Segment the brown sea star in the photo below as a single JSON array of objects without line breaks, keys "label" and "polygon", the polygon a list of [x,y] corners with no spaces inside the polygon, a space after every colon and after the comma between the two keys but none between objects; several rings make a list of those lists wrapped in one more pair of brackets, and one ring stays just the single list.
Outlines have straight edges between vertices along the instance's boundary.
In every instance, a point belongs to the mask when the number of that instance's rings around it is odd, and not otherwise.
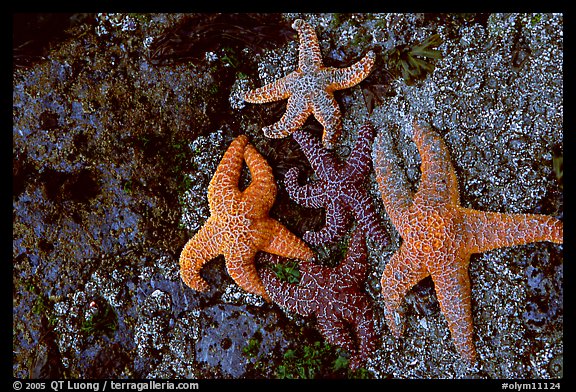
[{"label": "brown sea star", "polygon": [[356,144],[347,160],[343,162],[338,159],[331,153],[323,148],[312,136],[301,130],[294,132],[293,137],[299,144],[319,179],[302,186],[298,185],[298,168],[292,168],[285,174],[285,185],[290,197],[298,203],[307,207],[316,208],[326,207],[326,224],[319,232],[306,232],[302,238],[309,243],[315,245],[336,240],[344,234],[351,213],[366,234],[385,246],[388,241],[388,236],[381,219],[376,210],[369,195],[363,185],[371,168],[371,150],[374,137],[374,131],[371,124],[367,122],[360,129]]},{"label": "brown sea star", "polygon": [[[240,134],[231,144],[225,153],[208,187],[208,200],[211,215],[201,229],[190,239],[181,252],[180,261],[180,274],[185,283],[194,290],[205,291],[210,287],[199,273],[205,263],[221,254],[225,257],[228,273],[237,284],[248,292],[260,295],[269,300],[253,263],[257,251],[263,251],[291,258],[311,260],[315,255],[302,240],[298,238],[279,222],[269,217],[268,213],[275,200],[277,189],[271,168],[263,158],[248,141],[246,136]],[[245,160],[253,180],[243,192],[239,190],[238,183],[242,168],[243,160]]]},{"label": "brown sea star", "polygon": [[418,191],[413,195],[406,189],[405,184],[393,164],[389,141],[382,135],[378,137],[374,153],[374,167],[386,210],[394,225],[402,237],[403,243],[387,264],[383,273],[381,285],[385,303],[387,324],[398,337],[401,332],[397,310],[406,293],[417,283],[428,276],[432,276],[441,310],[445,316],[455,345],[461,356],[469,363],[475,363],[476,353],[473,341],[473,329],[471,307],[471,291],[468,270],[471,254],[483,252],[498,248],[524,244],[540,241],[548,241],[561,244],[563,240],[563,222],[550,216],[534,214],[514,214],[487,212],[461,207],[457,179],[448,151],[443,141],[437,133],[414,122],[414,140],[421,156],[421,181]]},{"label": "brown sea star", "polygon": [[248,92],[244,94],[244,100],[251,103],[264,103],[281,100],[288,99],[286,112],[280,120],[274,124],[263,128],[264,134],[270,138],[284,138],[302,126],[311,113],[312,113],[324,128],[323,143],[326,148],[332,148],[334,143],[341,133],[341,112],[333,94],[334,90],[340,90],[352,87],[359,83],[368,76],[375,62],[375,54],[371,50],[359,61],[347,68],[324,67],[318,39],[314,30],[308,23],[301,19],[296,19],[291,27],[298,31],[300,42],[298,67],[295,71],[272,83]]},{"label": "brown sea star", "polygon": [[[293,284],[282,281],[269,269],[262,269],[262,280],[272,300],[283,308],[306,317],[315,316],[318,328],[327,342],[347,350],[351,357],[350,366],[353,370],[363,365],[376,348],[378,340],[372,301],[363,288],[367,273],[367,257],[364,233],[357,228],[353,233],[347,253],[343,262],[334,268],[318,265],[310,261],[304,261],[299,264],[301,276],[299,284]],[[278,257],[266,255],[267,261],[274,263],[279,261]]]}]

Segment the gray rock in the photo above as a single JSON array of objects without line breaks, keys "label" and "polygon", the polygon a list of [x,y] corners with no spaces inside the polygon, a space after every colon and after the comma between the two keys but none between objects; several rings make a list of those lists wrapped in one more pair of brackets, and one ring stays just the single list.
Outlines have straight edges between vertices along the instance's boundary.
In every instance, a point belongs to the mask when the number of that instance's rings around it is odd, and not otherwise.
[{"label": "gray rock", "polygon": [[[261,128],[278,120],[286,104],[255,105],[238,102],[241,89],[262,85],[288,73],[296,66],[297,42],[258,53],[237,49],[238,69],[223,63],[225,51],[201,59],[160,66],[150,61],[148,49],[156,36],[179,24],[182,14],[85,14],[45,52],[13,71],[13,376],[21,378],[46,374],[85,378],[273,377],[289,342],[292,348],[307,339],[287,333],[295,322],[279,323],[279,310],[272,310],[259,299],[240,293],[226,273],[221,257],[207,264],[202,272],[212,286],[208,293],[197,293],[184,286],[178,275],[178,252],[209,215],[206,193],[213,171],[232,138],[245,133],[274,166],[280,193],[271,213],[296,231],[310,229],[323,218],[288,204],[281,177],[299,154],[289,138],[279,141],[264,138]],[[492,14],[487,18],[465,18],[457,15],[399,14],[287,14],[282,16],[287,23],[300,16],[317,28],[325,62],[338,67],[349,65],[369,49],[381,50],[375,69],[364,83],[336,95],[342,109],[344,130],[336,152],[345,155],[354,144],[358,127],[369,118],[379,132],[390,132],[401,164],[414,190],[418,186],[420,158],[410,137],[412,117],[416,116],[435,127],[445,139],[457,171],[463,205],[482,210],[563,215],[562,192],[552,171],[553,148],[562,150],[563,122],[563,16],[558,14]],[[480,359],[478,368],[468,369],[459,361],[429,281],[418,285],[407,297],[404,336],[394,339],[381,319],[382,343],[367,368],[376,378],[557,378],[563,376],[563,248],[543,243],[489,252],[473,257],[470,269],[476,343]],[[382,55],[386,50],[424,40],[433,33],[441,34],[443,58],[423,81],[410,86],[386,73]],[[367,288],[379,306],[379,275],[400,241],[379,200],[375,200],[395,243],[386,249],[370,248],[372,268]],[[81,330],[92,313],[92,300],[112,310],[117,323],[115,331],[86,333]],[[378,84],[384,92],[369,109],[364,91]],[[54,335],[47,342],[41,320],[46,320]],[[378,199],[377,184],[372,176],[371,194]],[[313,118],[304,127],[320,132]],[[245,172],[242,185],[250,180]]]}]

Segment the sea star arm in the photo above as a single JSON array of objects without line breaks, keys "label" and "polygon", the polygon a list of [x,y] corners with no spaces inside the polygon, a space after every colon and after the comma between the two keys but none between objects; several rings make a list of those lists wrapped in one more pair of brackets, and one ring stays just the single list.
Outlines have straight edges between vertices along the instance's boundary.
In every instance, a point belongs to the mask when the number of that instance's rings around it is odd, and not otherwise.
[{"label": "sea star arm", "polygon": [[351,357],[350,368],[354,370],[362,366],[371,354],[375,351],[378,340],[378,335],[376,331],[375,318],[373,308],[365,296],[359,296],[350,312],[345,312],[345,318],[349,325],[353,328],[357,343],[358,350],[356,355]]},{"label": "sea star arm", "polygon": [[299,171],[295,166],[286,172],[284,181],[285,187],[291,199],[303,206],[310,208],[322,208],[326,202],[326,194],[321,182],[309,183],[302,186],[298,184],[298,177]]},{"label": "sea star arm", "polygon": [[464,232],[473,234],[468,236],[468,247],[471,253],[479,253],[498,248],[525,244],[542,241],[548,241],[559,244],[563,244],[563,222],[553,217],[536,214],[511,214],[481,211],[462,208]]},{"label": "sea star arm", "polygon": [[386,320],[389,327],[396,336],[400,336],[402,329],[400,325],[400,317],[397,311],[407,292],[417,283],[429,275],[424,266],[418,262],[417,255],[410,259],[414,250],[404,248],[402,245],[397,252],[393,254],[384,270],[381,281],[381,289],[385,304],[386,314]]},{"label": "sea star arm", "polygon": [[314,258],[314,252],[300,239],[279,222],[270,218],[264,221],[261,221],[255,224],[255,229],[262,233],[266,233],[267,238],[263,243],[259,250],[288,258],[294,258],[302,260],[310,260]]},{"label": "sea star arm", "polygon": [[273,138],[282,138],[287,136],[302,126],[311,113],[309,102],[303,102],[296,96],[290,96],[287,102],[286,111],[279,121],[269,126],[263,127],[262,129],[266,137]]},{"label": "sea star arm", "polygon": [[244,149],[248,141],[246,135],[241,135],[234,139],[226,151],[220,163],[217,168],[215,173],[208,186],[208,198],[211,214],[218,213],[226,213],[222,208],[240,196],[240,192],[238,189],[238,182],[240,177],[243,161]]},{"label": "sea star arm", "polygon": [[305,317],[308,317],[312,315],[315,308],[315,302],[313,293],[309,288],[299,284],[293,284],[282,281],[278,278],[274,272],[268,269],[263,269],[261,275],[264,286],[265,286],[270,298],[281,307],[290,311],[295,312]]},{"label": "sea star arm", "polygon": [[324,130],[322,137],[322,144],[328,149],[333,149],[334,144],[339,137],[342,131],[341,114],[338,104],[332,94],[323,89],[315,91],[311,98],[311,106],[312,112],[319,123],[323,126]]},{"label": "sea star arm", "polygon": [[369,172],[371,168],[371,159],[370,159],[375,133],[372,126],[368,121],[360,128],[356,143],[352,151],[346,161],[346,171],[350,172],[352,175],[361,178],[365,177]]},{"label": "sea star arm", "polygon": [[303,236],[303,239],[307,242],[313,245],[318,245],[322,243],[330,243],[341,236],[345,232],[349,217],[341,202],[337,201],[331,201],[326,207],[326,223],[324,227],[317,232],[311,231],[306,232]]},{"label": "sea star arm", "polygon": [[331,344],[342,348],[350,353],[351,357],[355,357],[357,353],[357,350],[355,346],[354,341],[346,325],[345,321],[333,314],[327,314],[325,312],[317,316],[317,323],[318,329],[327,342]]},{"label": "sea star arm", "polygon": [[358,355],[351,360],[350,367],[353,369],[359,368],[376,349],[378,338],[378,334],[376,331],[376,326],[374,312],[367,299],[363,299],[357,308],[357,313],[354,318],[355,331],[358,341]]},{"label": "sea star arm", "polygon": [[311,135],[309,133],[302,130],[298,130],[292,134],[294,139],[295,139],[306,156],[314,172],[322,179],[328,178],[333,169],[338,170],[342,165],[328,150],[324,149],[316,139]]},{"label": "sea star arm", "polygon": [[367,265],[367,252],[365,240],[365,235],[366,233],[357,226],[354,231],[350,240],[349,241],[347,254],[343,261],[334,269],[333,276],[346,276],[348,281],[352,285],[360,285],[365,280],[368,268]]},{"label": "sea star arm", "polygon": [[255,264],[255,258],[257,250],[244,244],[239,243],[225,255],[227,271],[231,278],[245,291],[262,296],[266,301],[270,302],[270,298],[266,292],[258,273]]},{"label": "sea star arm", "polygon": [[459,195],[457,178],[451,160],[449,152],[440,136],[429,128],[419,126],[415,120],[413,124],[414,130],[414,141],[419,151],[421,158],[421,171],[422,175],[418,193],[416,203],[420,202],[420,198],[425,198],[428,205],[432,202],[439,204],[457,205],[459,202]]},{"label": "sea star arm", "polygon": [[369,194],[365,192],[360,192],[355,189],[350,189],[348,193],[345,197],[354,214],[356,220],[359,227],[362,227],[364,234],[369,236],[379,243],[383,246],[387,246],[389,237],[384,225],[383,221],[379,214],[377,213],[371,198]]},{"label": "sea star arm", "polygon": [[403,220],[413,202],[413,192],[410,191],[408,181],[404,173],[399,170],[400,164],[400,160],[396,154],[392,151],[392,141],[390,136],[387,132],[382,132],[376,137],[375,147],[373,151],[373,162],[376,178],[386,211],[392,222],[397,229],[400,229]]},{"label": "sea star arm", "polygon": [[195,290],[200,291],[206,291],[210,288],[208,284],[200,275],[200,271],[206,262],[216,257],[219,253],[220,243],[220,237],[214,234],[217,231],[215,221],[211,216],[206,223],[187,243],[182,250],[179,261],[180,269],[180,274],[186,285]]},{"label": "sea star arm", "polygon": [[432,274],[438,300],[441,310],[447,321],[453,341],[459,354],[470,363],[474,363],[476,355],[473,339],[473,328],[471,306],[471,294],[470,281],[467,269],[469,261],[464,260],[451,263],[454,267],[450,272],[439,274]]},{"label": "sea star arm", "polygon": [[322,66],[323,64],[321,55],[321,51],[316,33],[310,24],[301,19],[296,19],[291,26],[298,32],[299,38],[299,64],[298,62],[299,69],[305,70],[314,69]]},{"label": "sea star arm", "polygon": [[249,91],[244,94],[243,99],[248,102],[253,103],[265,103],[277,101],[285,99],[291,95],[288,87],[289,83],[294,77],[293,73],[291,73],[286,76],[266,85]]},{"label": "sea star arm", "polygon": [[374,51],[369,51],[362,59],[350,66],[345,68],[330,68],[328,69],[331,76],[331,82],[329,86],[329,91],[340,90],[349,88],[355,86],[367,77],[371,71],[374,65],[376,57]]},{"label": "sea star arm", "polygon": [[273,174],[272,169],[265,159],[251,144],[247,144],[244,153],[244,158],[250,172],[252,180],[248,187],[244,190],[243,195],[244,200],[251,201],[258,210],[258,215],[266,215],[274,203],[277,192],[277,188]]}]

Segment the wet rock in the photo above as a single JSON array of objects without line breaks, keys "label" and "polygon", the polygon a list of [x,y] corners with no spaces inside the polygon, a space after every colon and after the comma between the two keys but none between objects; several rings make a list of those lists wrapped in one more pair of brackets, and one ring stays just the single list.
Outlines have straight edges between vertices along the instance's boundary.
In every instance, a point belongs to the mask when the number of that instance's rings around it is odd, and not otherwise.
[{"label": "wet rock", "polygon": [[55,379],[62,378],[64,374],[64,368],[61,361],[61,356],[56,341],[56,336],[54,332],[51,328],[46,317],[42,317],[42,322],[41,337],[39,343],[36,347],[30,371],[30,377],[34,379]]},{"label": "wet rock", "polygon": [[[298,165],[308,168],[292,139],[270,140],[262,136],[261,127],[281,117],[285,104],[245,105],[238,99],[240,91],[269,83],[295,69],[298,43],[292,39],[263,50],[219,50],[171,65],[154,64],[149,55],[152,41],[181,22],[183,14],[99,14],[86,16],[85,23],[71,23],[64,39],[31,57],[13,73],[13,346],[13,376],[24,378],[46,375],[89,378],[274,377],[290,338],[291,348],[306,340],[297,334],[284,334],[303,320],[279,320],[278,311],[239,291],[227,274],[221,257],[209,262],[203,272],[212,286],[208,293],[198,293],[184,286],[178,276],[178,255],[184,244],[208,217],[207,185],[226,147],[235,136],[244,132],[273,165],[280,193],[272,212],[298,234],[313,227],[325,217],[289,205],[282,181],[286,169]],[[344,129],[337,152],[344,155],[354,143],[359,125],[369,118],[380,132],[391,132],[402,166],[414,190],[418,187],[420,158],[409,135],[413,114],[436,128],[447,141],[457,172],[463,204],[478,209],[511,212],[534,212],[562,216],[563,202],[557,175],[552,170],[556,150],[562,150],[563,16],[558,14],[483,14],[477,17],[417,14],[275,14],[288,25],[297,17],[307,18],[318,31],[327,65],[345,66],[372,47],[378,53],[441,34],[443,58],[423,81],[411,86],[378,69],[358,87],[343,91],[337,98],[342,108]],[[480,367],[468,369],[458,358],[430,282],[418,286],[408,295],[404,336],[394,339],[381,318],[382,343],[367,368],[377,378],[498,378],[561,377],[563,352],[562,246],[537,244],[494,251],[473,257],[470,268],[476,344],[480,359]],[[371,251],[372,273],[368,284],[378,306],[380,295],[379,276],[396,247]],[[81,332],[93,314],[92,301],[113,313],[117,329],[92,333]],[[373,84],[386,87],[368,107],[363,89]],[[42,320],[49,320],[55,334],[46,341]],[[313,118],[305,126],[318,136],[321,131]],[[395,245],[402,241],[387,220]],[[329,257],[340,250],[338,245],[322,251]],[[375,199],[378,193],[374,178],[369,186]]]},{"label": "wet rock", "polygon": [[[149,281],[134,279],[159,247],[170,249],[180,244],[179,211],[173,207],[177,202],[182,168],[187,165],[180,151],[185,148],[185,135],[202,132],[206,117],[202,107],[183,104],[188,99],[202,99],[202,89],[210,87],[212,79],[207,73],[201,78],[186,66],[187,72],[153,68],[145,61],[145,34],[154,34],[159,26],[151,19],[122,15],[117,18],[99,15],[97,19],[77,26],[68,32],[72,38],[54,47],[47,58],[31,67],[15,70],[13,95],[15,168],[14,219],[14,268],[17,285],[14,312],[15,347],[22,357],[15,361],[14,373],[24,378],[29,376],[25,364],[31,362],[26,357],[39,342],[37,318],[28,316],[36,297],[48,299],[38,311],[56,323],[57,340],[67,374],[79,376],[88,374],[90,366],[112,344],[118,343],[132,357],[136,293],[149,292]],[[110,338],[80,333],[91,298],[96,295],[102,297],[117,317],[119,333]],[[181,108],[162,117],[162,107]],[[124,355],[116,355],[120,362],[127,360]],[[127,363],[116,366],[123,372]],[[160,27],[167,19],[159,16]],[[167,99],[176,105],[166,105]]]},{"label": "wet rock", "polygon": [[129,356],[125,349],[119,343],[113,343],[101,348],[94,358],[90,360],[90,365],[85,373],[85,377],[91,379],[108,379],[106,378],[117,379],[125,375],[126,365],[129,361]]},{"label": "wet rock", "polygon": [[137,355],[134,365],[135,373],[145,375],[160,363],[162,357],[162,353],[166,348],[167,342],[165,338],[170,328],[170,314],[172,303],[170,296],[159,290],[155,290],[144,302],[141,308],[136,330],[134,335]]},{"label": "wet rock", "polygon": [[186,174],[189,182],[189,187],[185,191],[182,204],[182,222],[190,231],[195,232],[202,226],[206,219],[210,216],[208,207],[207,192],[208,185],[222,157],[221,155],[209,154],[203,153],[214,148],[226,150],[232,138],[225,138],[222,130],[217,130],[205,136],[200,136],[191,142],[189,148],[192,153],[192,163],[195,168],[199,169],[197,172]]},{"label": "wet rock", "polygon": [[533,254],[531,258],[531,262],[524,270],[526,281],[528,287],[526,308],[522,315],[526,328],[533,333],[539,334],[543,333],[546,329],[554,329],[553,324],[562,320],[563,312],[563,294],[562,290],[563,282],[563,264],[552,265],[552,255],[544,249],[538,249]]},{"label": "wet rock", "polygon": [[199,330],[200,322],[198,310],[194,310],[181,315],[174,323],[170,323],[170,331],[163,338],[166,342],[166,349],[162,353],[161,361],[142,376],[146,378],[199,378],[200,374],[198,367],[195,361],[195,343],[199,336]]},{"label": "wet rock", "polygon": [[275,365],[269,360],[274,350],[286,345],[282,332],[278,325],[278,319],[275,313],[262,311],[262,309],[253,309],[249,307],[229,304],[220,304],[203,310],[201,314],[200,335],[195,347],[196,361],[202,364],[208,365],[208,369],[216,368],[225,377],[242,377],[250,368],[257,367],[262,370],[269,369]]}]

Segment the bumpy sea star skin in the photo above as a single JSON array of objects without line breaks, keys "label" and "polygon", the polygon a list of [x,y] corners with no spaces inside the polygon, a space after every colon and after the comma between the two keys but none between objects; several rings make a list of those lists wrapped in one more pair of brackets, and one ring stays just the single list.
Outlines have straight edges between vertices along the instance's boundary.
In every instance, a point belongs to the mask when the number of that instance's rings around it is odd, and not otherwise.
[{"label": "bumpy sea star skin", "polygon": [[468,269],[471,254],[483,252],[498,248],[543,241],[563,244],[563,222],[550,216],[531,214],[512,214],[487,212],[461,207],[456,174],[451,162],[449,153],[442,139],[437,133],[414,122],[414,140],[421,156],[421,182],[418,190],[413,196],[391,159],[390,141],[384,133],[377,138],[374,154],[374,167],[386,210],[392,222],[402,237],[403,243],[385,267],[381,282],[386,311],[387,324],[398,337],[401,332],[397,310],[406,293],[418,282],[428,276],[432,277],[441,309],[447,320],[455,346],[462,357],[470,364],[476,362],[476,353],[473,341],[473,328],[471,312],[471,293]]},{"label": "bumpy sea star skin", "polygon": [[[209,285],[199,274],[203,264],[221,254],[224,255],[228,272],[234,281],[246,291],[263,296],[266,300],[270,300],[264,288],[254,265],[254,259],[257,252],[262,251],[296,259],[311,260],[314,256],[313,251],[301,240],[280,223],[267,215],[275,200],[277,189],[271,168],[263,158],[248,141],[247,136],[239,135],[231,144],[225,153],[208,187],[208,196],[210,216],[202,228],[190,239],[181,252],[180,261],[180,273],[184,282],[193,289],[200,291],[208,291]],[[250,171],[252,180],[244,191],[239,191],[238,184],[244,159]]]},{"label": "bumpy sea star skin", "polygon": [[375,62],[375,54],[371,50],[359,61],[351,66],[346,68],[325,67],[322,60],[320,48],[317,36],[314,30],[308,23],[301,19],[296,19],[292,26],[298,33],[300,42],[298,68],[288,75],[272,83],[248,92],[244,94],[244,100],[251,103],[264,103],[288,99],[286,112],[277,123],[263,128],[264,134],[270,138],[284,138],[302,126],[312,113],[324,128],[323,143],[326,148],[332,148],[342,129],[340,109],[333,95],[334,91],[352,87],[359,83],[368,76]]},{"label": "bumpy sea star skin", "polygon": [[336,158],[333,154],[326,150],[310,135],[302,130],[296,131],[293,135],[308,159],[319,180],[302,186],[298,184],[298,168],[292,168],[285,174],[285,185],[290,197],[298,203],[304,206],[314,208],[326,208],[326,225],[318,232],[306,232],[302,238],[309,243],[315,245],[332,242],[344,235],[351,214],[365,233],[384,246],[388,243],[388,235],[367,191],[363,186],[371,168],[371,150],[374,137],[374,131],[371,124],[367,122],[360,129],[356,144],[347,160],[343,162]]},{"label": "bumpy sea star skin", "polygon": [[[302,261],[299,266],[301,277],[299,284],[292,284],[279,280],[271,270],[265,268],[262,272],[262,280],[273,301],[283,308],[306,317],[315,316],[318,329],[327,341],[348,351],[351,355],[350,368],[356,369],[364,364],[377,347],[378,337],[376,330],[374,312],[372,301],[363,288],[368,269],[365,239],[361,230],[355,229],[344,262],[333,268],[325,267],[310,261]],[[269,262],[278,262],[280,258],[270,255],[266,255]]]}]

